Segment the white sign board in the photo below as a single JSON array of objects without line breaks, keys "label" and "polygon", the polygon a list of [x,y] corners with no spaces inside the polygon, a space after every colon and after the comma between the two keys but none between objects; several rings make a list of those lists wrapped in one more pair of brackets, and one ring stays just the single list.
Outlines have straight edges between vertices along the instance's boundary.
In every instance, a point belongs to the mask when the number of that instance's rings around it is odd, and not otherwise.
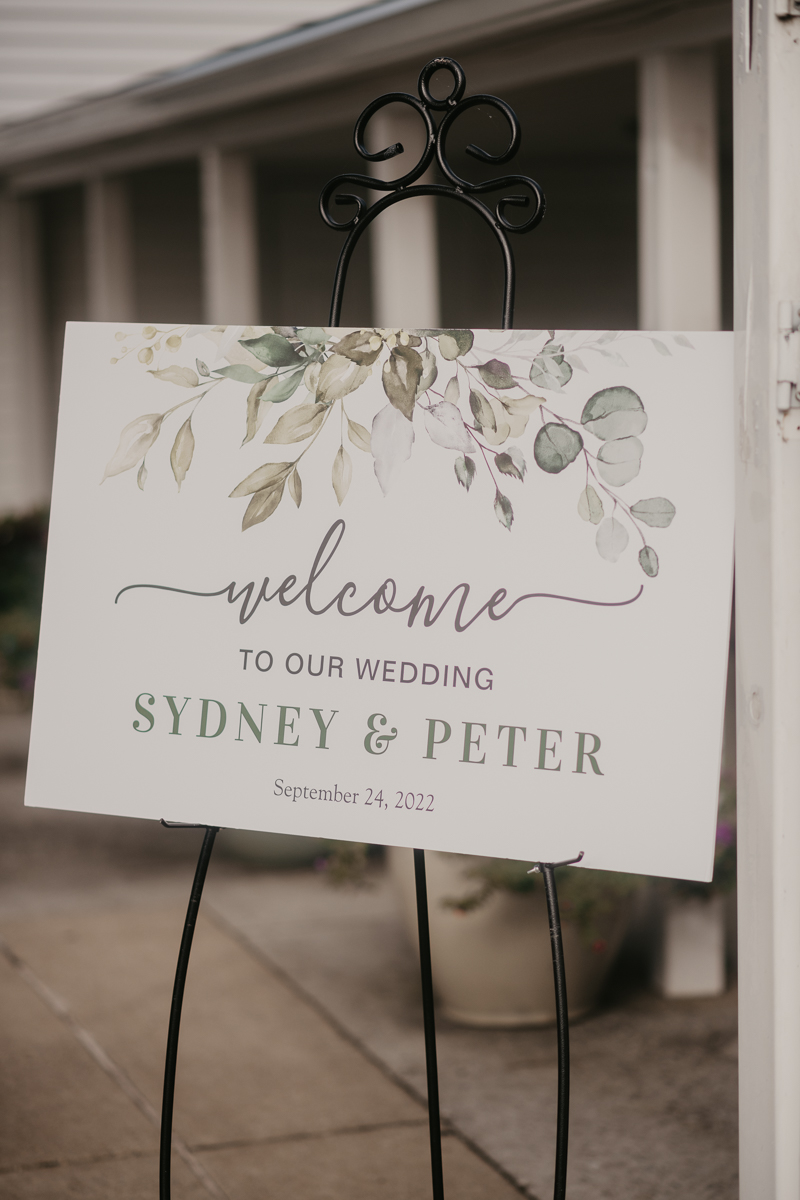
[{"label": "white sign board", "polygon": [[584,852],[586,866],[708,880],[713,857],[732,575],[732,349],[730,335],[605,332],[264,329],[71,324],[67,331],[39,661],[26,804],[537,860],[561,860]]}]

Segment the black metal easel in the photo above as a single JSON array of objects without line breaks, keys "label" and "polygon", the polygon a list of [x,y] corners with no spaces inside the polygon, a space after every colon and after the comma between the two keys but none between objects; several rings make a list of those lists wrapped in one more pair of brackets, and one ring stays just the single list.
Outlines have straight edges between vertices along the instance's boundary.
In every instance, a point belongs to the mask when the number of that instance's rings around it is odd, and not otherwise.
[{"label": "black metal easel", "polygon": [[[538,225],[545,213],[545,198],[539,185],[530,178],[514,174],[475,184],[460,177],[448,163],[445,142],[455,120],[467,109],[480,105],[496,108],[507,120],[510,140],[504,153],[493,155],[472,144],[466,147],[466,153],[484,163],[503,165],[517,153],[522,133],[514,111],[498,97],[477,94],[463,99],[467,79],[461,66],[451,58],[437,58],[428,63],[419,76],[418,97],[397,91],[378,98],[365,108],[355,126],[354,137],[357,153],[368,162],[386,161],[404,152],[400,142],[370,155],[363,138],[370,117],[389,104],[402,103],[418,113],[426,128],[426,146],[417,164],[403,176],[389,182],[349,172],[329,181],[320,196],[320,213],[327,226],[347,233],[335,273],[329,325],[338,326],[348,266],[359,238],[372,221],[390,206],[410,197],[428,195],[449,197],[470,207],[492,228],[503,255],[505,273],[502,329],[512,328],[515,290],[515,264],[507,233],[526,233]],[[218,828],[161,821],[168,828],[205,828],[184,925],[174,983],[167,1040],[160,1138],[160,1200],[171,1200],[171,1159],[173,1106],[181,1012],[190,952],[205,879]],[[543,875],[548,910],[556,1005],[558,1060],[557,1127],[553,1200],[565,1200],[569,1125],[569,1027],[562,935],[554,869],[581,861],[584,852],[562,863],[536,863],[531,870]],[[427,892],[424,850],[414,849],[414,859],[426,1065],[433,1200],[444,1200],[438,1077]],[[335,196],[336,205],[355,205],[355,214],[345,221],[336,221],[327,210],[334,193],[344,183],[388,193],[370,205],[361,197],[350,193]],[[503,196],[492,211],[478,195],[513,186],[528,188],[531,195]],[[430,91],[431,78],[442,69],[452,77],[451,92],[439,100]],[[533,198],[533,211],[526,221],[515,226],[505,217],[507,206],[528,207]],[[435,161],[448,183],[416,183]],[[444,113],[437,126],[434,113]]]}]

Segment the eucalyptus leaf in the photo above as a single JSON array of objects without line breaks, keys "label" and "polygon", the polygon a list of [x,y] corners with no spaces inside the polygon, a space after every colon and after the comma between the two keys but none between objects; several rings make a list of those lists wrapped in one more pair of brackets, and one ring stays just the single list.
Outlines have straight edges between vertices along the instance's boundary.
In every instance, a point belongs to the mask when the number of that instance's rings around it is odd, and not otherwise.
[{"label": "eucalyptus leaf", "polygon": [[137,474],[137,484],[140,490],[144,491],[144,488],[148,474],[144,458]]},{"label": "eucalyptus leaf", "polygon": [[116,451],[107,465],[102,481],[130,469],[142,460],[158,437],[164,414],[153,413],[138,417],[123,428]]},{"label": "eucalyptus leaf", "polygon": [[597,456],[598,472],[603,480],[611,486],[616,487],[623,486],[638,475],[644,447],[638,438],[631,436],[612,441],[606,441],[600,448]]},{"label": "eucalyptus leaf", "polygon": [[271,488],[259,491],[253,494],[243,517],[242,530],[244,531],[256,524],[261,523],[275,512],[282,498],[285,482],[285,478]]},{"label": "eucalyptus leaf", "polygon": [[188,388],[196,388],[199,384],[198,374],[190,368],[175,365],[147,372],[159,380]]},{"label": "eucalyptus leaf", "polygon": [[664,356],[671,356],[671,352],[665,343],[659,339],[652,337],[649,339],[657,351]]},{"label": "eucalyptus leaf", "polygon": [[674,339],[675,343],[686,348],[691,349],[695,348],[692,342],[682,333],[674,334]]},{"label": "eucalyptus leaf", "polygon": [[627,531],[622,523],[613,518],[607,518],[599,524],[596,536],[596,545],[599,555],[610,562],[616,562],[627,546],[629,539]]},{"label": "eucalyptus leaf", "polygon": [[454,375],[447,383],[444,394],[444,400],[450,404],[457,405],[460,397],[460,389],[457,375]]},{"label": "eucalyptus leaf", "polygon": [[498,390],[505,390],[515,388],[518,384],[511,374],[508,364],[497,359],[493,359],[479,366],[478,371],[485,384]]},{"label": "eucalyptus leaf", "polygon": [[650,527],[665,528],[671,524],[676,512],[675,506],[668,500],[662,497],[656,497],[637,501],[631,508],[631,513],[639,520]]},{"label": "eucalyptus leaf", "polygon": [[506,529],[510,530],[514,519],[513,507],[507,497],[503,495],[498,490],[494,503],[494,508],[495,514],[500,522]]},{"label": "eucalyptus leaf", "polygon": [[297,468],[288,476],[288,492],[298,508],[300,507],[302,500],[302,482]]},{"label": "eucalyptus leaf", "polygon": [[438,366],[435,354],[427,349],[419,351],[422,362],[422,374],[416,390],[416,399],[429,389],[437,379],[438,373]]},{"label": "eucalyptus leaf", "polygon": [[414,438],[413,425],[394,404],[389,403],[384,408],[380,409],[373,420],[371,432],[371,449],[374,460],[375,474],[384,494],[388,493],[396,471],[411,455]]},{"label": "eucalyptus leaf", "polygon": [[332,470],[332,484],[339,506],[343,503],[351,484],[353,471],[351,458],[341,444],[335,457]]},{"label": "eucalyptus leaf", "polygon": [[565,355],[565,360],[573,369],[577,369],[588,374],[588,370],[580,356],[573,352]]},{"label": "eucalyptus leaf", "polygon": [[600,390],[586,402],[581,415],[581,424],[595,436],[604,441],[620,439],[638,435],[642,433],[646,427],[648,418],[640,398],[631,388],[624,386],[616,386]]},{"label": "eucalyptus leaf", "polygon": [[495,456],[495,464],[500,472],[522,481],[527,470],[527,465],[522,452],[517,446],[509,447],[508,451],[500,453]]},{"label": "eucalyptus leaf", "polygon": [[371,366],[357,363],[343,355],[333,354],[325,361],[320,370],[316,391],[316,397],[319,402],[329,404],[344,397],[361,386],[371,373]]},{"label": "eucalyptus leaf", "polygon": [[474,343],[474,335],[470,329],[452,330],[429,331],[438,338],[440,352],[446,360],[451,361],[468,353]]},{"label": "eucalyptus leaf", "polygon": [[361,365],[371,366],[380,354],[383,347],[383,340],[374,329],[361,329],[346,335],[335,345],[335,353],[344,356]]},{"label": "eucalyptus leaf", "polygon": [[639,552],[638,559],[643,571],[650,577],[654,577],[658,575],[659,567],[659,563],[657,555],[655,551],[652,547],[646,545]]},{"label": "eucalyptus leaf", "polygon": [[482,392],[477,389],[471,389],[469,397],[470,408],[474,418],[476,426],[483,430],[488,429],[493,431],[497,430],[497,420],[493,409]]},{"label": "eucalyptus leaf", "polygon": [[290,409],[281,416],[265,439],[265,444],[276,444],[280,445],[291,444],[305,440],[318,431],[322,424],[329,409],[326,405],[317,403],[302,404]]},{"label": "eucalyptus leaf", "polygon": [[244,364],[233,364],[221,367],[214,368],[214,375],[230,378],[238,382],[246,383],[252,385],[264,380],[264,376],[250,367]]},{"label": "eucalyptus leaf", "polygon": [[604,514],[602,499],[590,483],[580,494],[577,509],[581,519],[596,525],[602,521]]},{"label": "eucalyptus leaf", "polygon": [[455,461],[454,467],[455,473],[459,482],[468,492],[474,479],[476,472],[475,462],[468,456],[458,456]]},{"label": "eucalyptus leaf", "polygon": [[206,377],[210,377],[210,372],[207,364],[198,358],[196,360],[196,365],[197,371],[200,376]]},{"label": "eucalyptus leaf", "polygon": [[538,466],[547,473],[560,473],[576,458],[583,448],[583,440],[580,434],[562,423],[546,423],[537,433],[534,443],[534,458]]},{"label": "eucalyptus leaf", "polygon": [[272,367],[286,367],[295,365],[299,366],[303,361],[287,338],[276,333],[266,333],[257,338],[240,340],[239,344],[261,361]]},{"label": "eucalyptus leaf", "polygon": [[429,436],[434,443],[447,449],[468,452],[474,448],[474,442],[465,425],[459,409],[447,400],[443,400],[427,409],[423,409],[425,427]]},{"label": "eucalyptus leaf", "polygon": [[328,339],[328,335],[325,329],[318,327],[305,327],[297,329],[297,335],[305,345],[315,347],[324,345]]},{"label": "eucalyptus leaf", "polygon": [[565,357],[563,345],[549,341],[542,349],[532,362],[529,374],[531,382],[534,386],[541,387],[553,391],[561,391],[571,378],[573,373],[572,367]]},{"label": "eucalyptus leaf", "polygon": [[305,376],[305,367],[284,376],[274,375],[268,380],[266,388],[262,395],[262,399],[274,404],[281,403],[290,398],[297,390]]},{"label": "eucalyptus leaf", "polygon": [[241,481],[230,494],[229,498],[240,498],[273,488],[284,482],[288,474],[296,465],[292,462],[285,462],[281,463],[267,463],[258,468]]},{"label": "eucalyptus leaf", "polygon": [[179,491],[191,464],[195,446],[195,439],[191,429],[191,416],[181,426],[176,436],[170,455],[170,462],[174,476],[178,485]]},{"label": "eucalyptus leaf", "polygon": [[492,446],[502,446],[510,436],[512,423],[515,429],[524,428],[527,418],[515,418],[510,416],[502,403],[495,397],[489,394],[486,398],[488,404],[491,409],[494,420],[494,428],[484,427],[481,431],[481,437]]},{"label": "eucalyptus leaf", "polygon": [[382,372],[382,381],[384,390],[392,405],[411,422],[418,386],[422,377],[423,365],[421,357],[417,350],[410,346],[396,345],[392,350]]},{"label": "eucalyptus leaf", "polygon": [[347,417],[348,433],[351,443],[359,449],[368,453],[371,451],[370,435],[367,429],[363,426]]},{"label": "eucalyptus leaf", "polygon": [[262,377],[260,381],[252,387],[247,397],[246,414],[246,433],[242,445],[246,444],[252,440],[259,427],[259,418],[262,408],[261,399],[268,381]]}]

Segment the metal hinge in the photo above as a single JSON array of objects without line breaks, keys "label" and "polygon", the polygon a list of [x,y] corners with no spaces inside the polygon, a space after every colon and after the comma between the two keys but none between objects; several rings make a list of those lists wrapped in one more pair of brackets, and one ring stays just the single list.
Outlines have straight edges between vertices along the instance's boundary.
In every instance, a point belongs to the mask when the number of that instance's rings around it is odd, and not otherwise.
[{"label": "metal hinge", "polygon": [[775,12],[779,19],[786,19],[794,17],[800,17],[800,0],[775,0]]}]

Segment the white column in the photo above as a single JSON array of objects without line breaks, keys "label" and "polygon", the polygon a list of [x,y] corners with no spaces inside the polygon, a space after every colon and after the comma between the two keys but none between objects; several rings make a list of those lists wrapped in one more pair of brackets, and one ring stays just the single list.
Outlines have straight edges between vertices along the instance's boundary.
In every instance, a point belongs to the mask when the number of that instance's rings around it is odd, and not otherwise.
[{"label": "white column", "polygon": [[132,240],[127,192],[124,179],[97,176],[86,183],[86,257],[87,303],[89,319],[95,321],[127,322],[135,320],[135,303]]},{"label": "white column", "polygon": [[204,303],[206,320],[216,324],[257,324],[259,319],[259,292],[258,247],[254,177],[251,159],[243,155],[226,153],[213,146],[204,152],[201,161],[201,195],[203,242]]},{"label": "white column", "polygon": [[51,411],[47,397],[47,354],[43,330],[38,222],[35,202],[0,193],[0,514],[26,511],[49,501],[55,428],[55,410]]},{"label": "white column", "polygon": [[[374,321],[379,328],[394,327],[438,328],[440,323],[438,247],[435,201],[433,197],[418,197],[401,201],[376,218],[370,229]],[[369,122],[370,148],[372,152],[398,142],[409,152],[383,163],[370,164],[375,178],[390,179],[410,169],[424,148],[424,127],[420,118],[404,107],[400,111],[382,110]],[[374,199],[386,193],[373,193]]]},{"label": "white column", "polygon": [[640,62],[639,79],[639,328],[655,330],[715,330],[720,328],[720,217],[714,53],[709,49],[652,54]]},{"label": "white column", "polygon": [[798,420],[782,422],[777,405],[779,304],[787,298],[800,305],[800,160],[796,137],[800,124],[800,18],[778,19],[775,4],[734,0],[735,259],[735,315],[737,370],[737,533],[736,560],[738,796],[739,808],[740,1151],[742,1200],[799,1200],[800,1176],[800,440],[795,435]]}]

